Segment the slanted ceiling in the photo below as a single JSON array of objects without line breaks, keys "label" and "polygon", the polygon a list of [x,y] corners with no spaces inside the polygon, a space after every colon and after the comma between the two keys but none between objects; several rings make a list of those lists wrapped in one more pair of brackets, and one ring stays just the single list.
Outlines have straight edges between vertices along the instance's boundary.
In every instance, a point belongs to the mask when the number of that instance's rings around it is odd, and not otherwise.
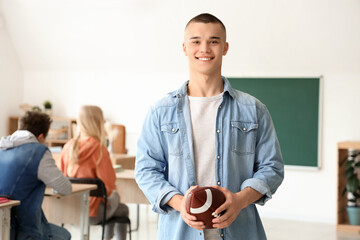
[{"label": "slanted ceiling", "polygon": [[[78,0],[74,1],[58,0],[4,0],[0,1],[4,26],[12,41],[24,71],[43,71],[95,69],[110,69],[118,71],[132,71],[138,69],[140,64],[142,70],[151,69],[162,64],[166,65],[170,58],[178,58],[181,53],[181,43],[184,23],[170,17],[171,13],[164,13],[161,17],[154,14],[154,10],[159,8],[158,1],[149,1],[141,0],[129,1],[125,0],[117,1],[106,0],[102,1],[88,1]],[[168,40],[169,36],[161,30],[165,28],[169,29],[169,24],[178,24],[179,34],[178,41]],[[171,50],[158,53],[160,48],[164,47]],[[164,54],[163,58],[153,59],[160,54]],[[153,37],[158,36],[161,40]],[[169,64],[169,68],[173,67]]]}]

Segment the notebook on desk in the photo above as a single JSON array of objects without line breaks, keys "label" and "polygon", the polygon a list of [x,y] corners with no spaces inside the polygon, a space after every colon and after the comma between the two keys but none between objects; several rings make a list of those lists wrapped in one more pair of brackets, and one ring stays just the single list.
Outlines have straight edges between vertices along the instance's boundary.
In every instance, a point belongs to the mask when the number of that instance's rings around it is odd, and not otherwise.
[{"label": "notebook on desk", "polygon": [[114,167],[115,172],[120,172],[124,170],[125,169],[121,166],[123,165],[117,164],[113,164],[113,169]]},{"label": "notebook on desk", "polygon": [[0,204],[2,203],[6,203],[11,201],[7,198],[0,198]]}]

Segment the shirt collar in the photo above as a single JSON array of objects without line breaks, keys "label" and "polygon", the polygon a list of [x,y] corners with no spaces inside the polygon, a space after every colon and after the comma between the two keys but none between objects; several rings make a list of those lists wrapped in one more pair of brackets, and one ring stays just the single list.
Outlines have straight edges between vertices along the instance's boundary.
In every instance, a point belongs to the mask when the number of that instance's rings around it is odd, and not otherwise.
[{"label": "shirt collar", "polygon": [[[189,81],[187,81],[177,90],[169,93],[170,96],[175,97],[182,98],[180,97],[185,97],[187,94],[187,88]],[[235,95],[234,93],[234,89],[231,86],[227,78],[223,76],[222,75],[222,79],[224,83],[224,94],[227,92],[233,99]]]}]

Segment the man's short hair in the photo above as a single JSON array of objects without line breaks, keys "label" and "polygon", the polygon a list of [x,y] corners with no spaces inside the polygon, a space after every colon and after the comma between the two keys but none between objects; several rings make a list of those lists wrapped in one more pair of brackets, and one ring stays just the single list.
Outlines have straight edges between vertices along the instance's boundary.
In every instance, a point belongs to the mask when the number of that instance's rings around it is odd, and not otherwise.
[{"label": "man's short hair", "polygon": [[37,137],[41,134],[43,134],[45,138],[46,137],[48,133],[52,121],[49,115],[38,111],[27,111],[24,116],[21,117],[19,121],[19,130],[27,130],[29,131]]},{"label": "man's short hair", "polygon": [[185,28],[186,29],[190,23],[194,22],[207,23],[219,23],[223,29],[226,36],[226,30],[225,26],[220,19],[219,19],[213,15],[208,13],[202,13],[192,18],[187,24]]}]

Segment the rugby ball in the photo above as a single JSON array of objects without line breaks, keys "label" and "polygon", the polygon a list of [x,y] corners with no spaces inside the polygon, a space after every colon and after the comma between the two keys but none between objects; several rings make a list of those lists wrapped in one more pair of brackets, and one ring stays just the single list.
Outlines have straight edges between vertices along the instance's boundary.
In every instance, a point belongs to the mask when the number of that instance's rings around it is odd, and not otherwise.
[{"label": "rugby ball", "polygon": [[187,196],[186,203],[186,209],[189,214],[196,216],[198,221],[203,221],[206,229],[212,228],[212,221],[215,217],[219,217],[222,213],[218,215],[215,214],[215,210],[225,202],[225,197],[223,193],[219,190],[211,187],[198,187],[189,192]]}]

